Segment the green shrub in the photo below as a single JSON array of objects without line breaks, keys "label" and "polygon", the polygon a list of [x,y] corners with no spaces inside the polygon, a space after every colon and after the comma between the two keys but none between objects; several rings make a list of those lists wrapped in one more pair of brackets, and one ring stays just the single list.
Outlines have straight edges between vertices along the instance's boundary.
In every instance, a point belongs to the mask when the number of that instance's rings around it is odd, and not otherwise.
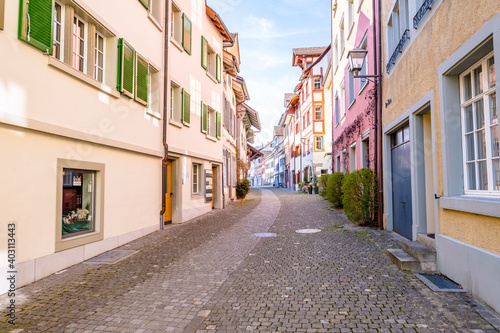
[{"label": "green shrub", "polygon": [[322,197],[326,197],[326,191],[327,183],[329,176],[328,174],[324,174],[319,177],[318,182],[319,193]]},{"label": "green shrub", "polygon": [[236,187],[236,195],[238,199],[244,199],[245,197],[248,193],[250,189],[250,182],[249,180],[245,178],[245,179],[238,181]]},{"label": "green shrub", "polygon": [[357,170],[347,175],[344,180],[342,187],[344,212],[349,220],[357,224],[367,226],[376,225],[376,215],[378,206],[377,197],[377,180],[375,172],[373,170],[364,168],[366,169]]},{"label": "green shrub", "polygon": [[336,208],[342,208],[343,204],[343,199],[342,186],[344,178],[344,174],[341,172],[336,172],[329,176],[327,183],[326,190],[326,199]]}]

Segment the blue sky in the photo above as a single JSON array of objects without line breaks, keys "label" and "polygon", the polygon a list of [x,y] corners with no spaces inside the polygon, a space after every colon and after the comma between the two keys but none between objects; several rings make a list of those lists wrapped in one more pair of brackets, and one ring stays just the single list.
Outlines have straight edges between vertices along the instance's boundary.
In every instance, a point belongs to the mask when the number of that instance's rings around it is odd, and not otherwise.
[{"label": "blue sky", "polygon": [[284,93],[292,92],[298,81],[301,69],[292,67],[292,49],[300,47],[325,46],[330,45],[330,0],[208,0],[207,2],[220,16],[230,31],[239,33],[241,59],[240,74],[246,81],[250,96],[249,105],[259,112],[261,122],[263,127],[262,132],[257,135],[255,145],[272,140],[272,129],[278,122],[284,110]]}]

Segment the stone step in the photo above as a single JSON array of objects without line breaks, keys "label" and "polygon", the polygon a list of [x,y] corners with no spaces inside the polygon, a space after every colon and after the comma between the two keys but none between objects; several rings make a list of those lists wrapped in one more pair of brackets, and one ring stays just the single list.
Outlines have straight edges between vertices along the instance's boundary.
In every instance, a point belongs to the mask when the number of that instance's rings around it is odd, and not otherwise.
[{"label": "stone step", "polygon": [[388,249],[388,254],[390,258],[396,265],[400,270],[417,271],[421,270],[420,262],[416,259],[401,249]]},{"label": "stone step", "polygon": [[418,242],[412,241],[403,241],[401,244],[402,249],[410,255],[416,259],[421,262],[436,262],[436,251]]}]

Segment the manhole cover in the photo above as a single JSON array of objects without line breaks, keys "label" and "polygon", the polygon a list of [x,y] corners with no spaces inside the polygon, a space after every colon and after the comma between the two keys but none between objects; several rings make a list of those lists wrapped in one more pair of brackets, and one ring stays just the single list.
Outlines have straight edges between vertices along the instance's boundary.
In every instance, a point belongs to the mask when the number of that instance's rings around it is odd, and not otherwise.
[{"label": "manhole cover", "polygon": [[251,235],[258,237],[275,237],[278,235],[275,233],[267,233],[263,232],[265,233],[254,233]]},{"label": "manhole cover", "polygon": [[445,276],[441,274],[419,274],[415,273],[415,277],[416,276],[433,291],[456,292],[465,292],[465,290],[459,285]]},{"label": "manhole cover", "polygon": [[110,250],[90,259],[86,261],[86,263],[113,264],[119,261],[124,259],[129,256],[135,253],[137,251],[129,250]]},{"label": "manhole cover", "polygon": [[297,230],[296,233],[306,234],[315,233],[321,232],[321,230],[319,229],[299,229],[301,230]]}]

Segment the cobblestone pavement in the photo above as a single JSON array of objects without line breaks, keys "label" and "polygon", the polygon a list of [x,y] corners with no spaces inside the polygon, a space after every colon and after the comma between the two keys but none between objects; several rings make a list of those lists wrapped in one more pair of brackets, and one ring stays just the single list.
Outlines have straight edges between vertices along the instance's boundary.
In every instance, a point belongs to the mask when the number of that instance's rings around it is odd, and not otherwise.
[{"label": "cobblestone pavement", "polygon": [[[17,326],[0,323],[0,332],[125,332],[144,333],[167,332],[203,333],[224,332],[499,332],[481,316],[483,307],[466,293],[434,293],[411,273],[399,271],[384,253],[385,249],[399,246],[399,241],[383,231],[355,227],[318,196],[295,193],[279,189],[254,189],[246,199],[219,211],[215,211],[182,225],[169,227],[121,247],[139,251],[132,256],[113,265],[82,263],[18,290]],[[258,238],[252,233],[275,232],[276,237]],[[301,234],[295,230],[314,228],[322,232]],[[0,296],[0,304],[4,309],[7,299]]]}]

